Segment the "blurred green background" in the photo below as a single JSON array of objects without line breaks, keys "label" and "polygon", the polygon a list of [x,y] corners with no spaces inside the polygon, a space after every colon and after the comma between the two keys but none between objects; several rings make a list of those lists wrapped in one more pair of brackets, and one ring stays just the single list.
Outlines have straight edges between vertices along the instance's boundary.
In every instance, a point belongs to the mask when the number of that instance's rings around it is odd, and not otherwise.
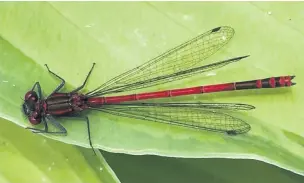
[{"label": "blurred green background", "polygon": [[119,178],[121,182],[128,183],[137,183],[141,182],[152,183],[172,183],[186,183],[184,182],[199,183],[205,182],[212,183],[244,183],[242,182],[251,183],[261,182],[274,183],[297,183],[303,182],[304,178],[301,176],[274,166],[261,162],[252,160],[228,159],[218,159],[214,158],[208,159],[186,159],[151,156],[136,156],[103,152],[102,153],[111,167]]},{"label": "blurred green background", "polygon": [[[303,178],[299,174],[304,174],[303,121],[304,117],[302,87],[304,65],[301,57],[304,44],[303,34],[304,4],[300,2],[141,2],[1,2],[0,7],[0,94],[1,140],[1,173],[0,182],[15,182],[27,180],[33,182],[120,182],[150,182],[270,182],[303,182]],[[258,108],[251,113],[242,115],[252,126],[252,130],[248,135],[232,138],[209,133],[200,133],[179,128],[98,114],[90,114],[94,146],[104,150],[96,158],[91,151],[80,147],[88,147],[87,135],[82,123],[63,123],[69,133],[68,137],[41,136],[32,134],[22,128],[29,125],[27,120],[20,111],[23,95],[36,81],[40,81],[45,94],[49,93],[58,82],[47,73],[43,65],[47,63],[51,69],[67,80],[67,89],[78,86],[83,80],[93,61],[98,64],[87,87],[89,91],[122,72],[132,68],[201,33],[222,25],[232,26],[237,31],[231,42],[222,50],[206,62],[250,54],[249,58],[237,64],[201,76],[191,81],[177,84],[170,87],[180,87],[260,78],[272,76],[296,74],[296,87],[285,89],[237,92],[199,96],[195,100],[203,102],[240,102],[254,105]],[[220,159],[199,159],[205,157],[242,158],[259,159],[295,172],[295,174],[272,165],[252,160]],[[155,154],[169,157],[149,156],[134,156],[143,154]],[[194,100],[193,96],[181,100]]]}]

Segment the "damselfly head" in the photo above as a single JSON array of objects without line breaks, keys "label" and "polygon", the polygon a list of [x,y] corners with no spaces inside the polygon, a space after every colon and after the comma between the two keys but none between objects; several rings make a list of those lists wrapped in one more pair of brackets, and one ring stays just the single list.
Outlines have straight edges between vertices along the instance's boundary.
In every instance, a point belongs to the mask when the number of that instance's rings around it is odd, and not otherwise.
[{"label": "damselfly head", "polygon": [[37,101],[38,101],[38,97],[36,92],[34,91],[29,91],[25,94],[24,98],[24,102],[22,106],[23,107],[23,111],[25,115],[30,116],[32,112],[36,111],[35,110],[35,106]]},{"label": "damselfly head", "polygon": [[41,122],[41,118],[38,112],[40,111],[36,111],[36,104],[38,100],[38,96],[36,92],[34,91],[30,91],[26,93],[24,98],[24,102],[22,106],[23,110],[23,112],[28,118],[30,122],[34,125],[39,124]]}]

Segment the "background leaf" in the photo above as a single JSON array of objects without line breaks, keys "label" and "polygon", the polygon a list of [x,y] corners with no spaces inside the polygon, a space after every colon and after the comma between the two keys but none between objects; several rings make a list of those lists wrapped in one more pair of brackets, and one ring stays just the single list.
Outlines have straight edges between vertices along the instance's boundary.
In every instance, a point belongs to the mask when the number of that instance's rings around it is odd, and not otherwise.
[{"label": "background leaf", "polygon": [[97,157],[90,149],[80,148],[42,137],[25,130],[12,123],[2,119],[0,119],[1,126],[0,131],[0,159],[1,163],[0,168],[0,182],[38,182],[42,183],[53,182],[79,182],[102,183],[100,182],[113,183],[118,183],[119,181],[99,152]]},{"label": "background leaf", "polygon": [[196,183],[206,182],[211,183],[244,183],[242,182],[251,183],[261,182],[292,183],[303,183],[304,177],[278,167],[260,161],[239,159],[222,159],[188,158],[190,159],[182,158],[178,158],[162,157],[150,155],[138,156],[116,153],[101,152],[102,153],[117,175],[123,183],[139,183],[143,182],[148,183],[166,183],[170,182],[179,183],[183,183],[187,182]]},{"label": "background leaf", "polygon": [[[46,62],[53,71],[64,77],[69,85],[75,87],[81,84],[92,63],[96,62],[97,66],[87,87],[88,91],[93,89],[112,77],[132,68],[197,35],[218,26],[229,25],[235,29],[236,35],[227,47],[211,58],[206,63],[231,57],[251,54],[249,58],[241,62],[201,76],[190,81],[166,85],[170,87],[182,87],[262,78],[272,76],[295,74],[298,85],[292,88],[284,89],[232,92],[203,95],[173,99],[170,101],[191,101],[240,102],[254,105],[258,108],[250,113],[240,115],[253,127],[249,134],[243,136],[229,137],[207,132],[199,132],[182,128],[105,115],[101,113],[92,113],[90,116],[94,146],[110,152],[120,152],[132,154],[152,154],[175,157],[216,157],[257,159],[289,169],[300,174],[304,173],[303,152],[303,114],[301,110],[303,105],[302,88],[303,77],[300,72],[303,68],[301,55],[304,44],[302,27],[296,24],[301,20],[303,4],[283,3],[267,3],[230,2],[225,3],[195,2],[132,2],[128,3],[116,2],[2,2],[0,6],[0,58],[1,62],[0,77],[1,116],[23,127],[28,126],[28,122],[20,112],[21,98],[35,81],[40,81],[46,95],[59,83],[47,73],[43,66]],[[69,136],[65,137],[48,136],[48,137],[80,146],[89,147],[84,123],[74,123],[66,121],[62,124],[68,129]]]}]

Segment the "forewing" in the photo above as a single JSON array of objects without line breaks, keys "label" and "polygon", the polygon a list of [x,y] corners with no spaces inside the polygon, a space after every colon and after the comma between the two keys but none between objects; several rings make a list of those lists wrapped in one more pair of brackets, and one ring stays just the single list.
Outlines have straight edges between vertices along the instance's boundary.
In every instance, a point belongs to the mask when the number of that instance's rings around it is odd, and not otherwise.
[{"label": "forewing", "polygon": [[[116,92],[132,90],[140,88],[153,86],[161,83],[169,76],[175,73],[179,73],[190,69],[197,65],[220,49],[226,44],[227,44],[234,34],[234,30],[230,27],[225,26],[221,27],[215,28],[188,41],[172,49],[149,61],[144,64],[126,72],[110,80],[101,86],[90,92],[87,95],[93,96]],[[175,79],[180,79],[172,77],[170,79],[174,80]],[[124,87],[126,86],[132,86],[130,87]]]}]

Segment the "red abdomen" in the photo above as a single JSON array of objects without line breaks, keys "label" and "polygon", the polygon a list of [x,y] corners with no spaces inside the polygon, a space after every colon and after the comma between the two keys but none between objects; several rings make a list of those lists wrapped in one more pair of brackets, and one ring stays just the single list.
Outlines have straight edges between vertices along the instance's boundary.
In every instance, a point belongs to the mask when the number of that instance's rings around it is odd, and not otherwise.
[{"label": "red abdomen", "polygon": [[190,95],[205,93],[210,93],[228,91],[239,90],[256,89],[267,88],[288,87],[294,85],[291,81],[295,76],[281,76],[279,77],[273,77],[262,79],[246,81],[220,84],[201,86],[194,87],[169,90],[160,91],[135,94],[118,96],[104,97],[98,97],[88,98],[87,102],[89,106],[93,107],[97,107],[101,105],[108,104],[112,104],[130,101],[145,100],[150,99],[161,98]]}]

